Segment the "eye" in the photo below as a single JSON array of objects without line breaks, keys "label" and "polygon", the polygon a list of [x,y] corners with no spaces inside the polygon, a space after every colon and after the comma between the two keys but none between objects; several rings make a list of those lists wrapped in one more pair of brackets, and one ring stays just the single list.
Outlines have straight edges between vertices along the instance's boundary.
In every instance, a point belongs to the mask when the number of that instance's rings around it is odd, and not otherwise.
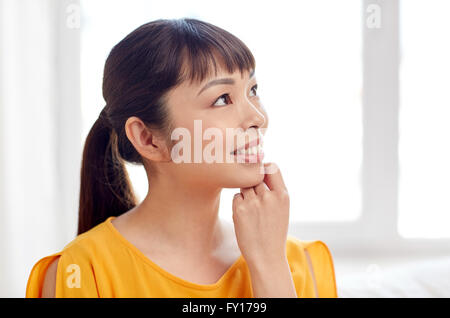
[{"label": "eye", "polygon": [[[221,100],[226,100],[226,96],[228,99],[228,101],[229,99],[231,103],[231,101],[228,93],[221,95],[215,102],[213,105],[217,105],[217,102]],[[218,106],[222,106],[223,104],[222,105],[218,105]]]},{"label": "eye", "polygon": [[251,89],[252,92],[252,89],[255,93],[255,97],[256,95],[256,93],[258,86],[256,83]]},{"label": "eye", "polygon": [[[213,106],[222,106],[227,104],[223,104],[219,105],[216,103],[221,100],[226,102],[227,98],[230,103],[231,103],[230,97],[228,93],[227,93],[218,97],[214,103]],[[252,96],[257,96],[256,93],[258,85],[256,83],[251,89],[252,92],[253,90],[255,95]]]}]

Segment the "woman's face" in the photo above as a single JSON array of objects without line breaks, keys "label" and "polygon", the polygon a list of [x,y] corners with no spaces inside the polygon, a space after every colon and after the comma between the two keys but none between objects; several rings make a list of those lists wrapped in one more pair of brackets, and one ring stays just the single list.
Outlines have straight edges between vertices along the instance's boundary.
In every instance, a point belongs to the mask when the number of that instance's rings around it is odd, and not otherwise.
[{"label": "woman's face", "polygon": [[[167,102],[172,119],[174,131],[182,127],[190,136],[190,142],[183,141],[184,137],[172,137],[173,144],[183,144],[186,149],[190,149],[188,162],[171,162],[170,168],[177,178],[183,178],[202,186],[208,185],[219,188],[243,188],[253,186],[263,181],[264,175],[261,171],[262,161],[239,162],[237,158],[229,153],[251,141],[259,138],[262,145],[262,138],[268,125],[268,117],[263,107],[255,86],[257,82],[254,72],[244,72],[242,76],[239,70],[231,74],[220,68],[216,77],[210,77],[199,83],[190,83],[186,81],[169,92],[167,96]],[[208,158],[221,158],[219,162],[207,162]],[[178,156],[172,149],[171,157],[172,161]],[[183,149],[179,149],[178,154],[185,158]],[[204,134],[214,131],[213,137]],[[199,156],[194,158],[195,150]]]}]

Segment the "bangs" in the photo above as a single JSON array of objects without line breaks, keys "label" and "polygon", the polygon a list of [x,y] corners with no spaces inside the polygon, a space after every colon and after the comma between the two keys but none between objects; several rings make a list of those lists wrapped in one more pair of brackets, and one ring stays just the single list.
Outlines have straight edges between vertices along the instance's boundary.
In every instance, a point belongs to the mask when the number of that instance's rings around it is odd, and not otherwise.
[{"label": "bangs", "polygon": [[239,70],[242,76],[244,71],[250,71],[255,69],[255,60],[253,55],[247,46],[239,39],[227,31],[218,27],[205,22],[194,19],[186,19],[176,20],[178,33],[177,35],[182,51],[182,60],[180,70],[179,82],[187,80],[192,84],[194,82],[199,83],[211,76],[217,76],[218,69],[221,68],[231,73]]}]

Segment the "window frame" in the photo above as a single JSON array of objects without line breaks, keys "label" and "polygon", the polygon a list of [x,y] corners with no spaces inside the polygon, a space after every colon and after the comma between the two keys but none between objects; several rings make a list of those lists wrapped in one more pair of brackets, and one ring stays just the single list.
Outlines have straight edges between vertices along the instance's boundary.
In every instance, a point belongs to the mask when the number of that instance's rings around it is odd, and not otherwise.
[{"label": "window frame", "polygon": [[[298,221],[290,222],[289,233],[303,239],[319,239],[326,242],[330,249],[342,256],[358,254],[363,255],[379,255],[404,256],[412,254],[419,255],[441,255],[450,253],[450,238],[405,238],[400,235],[398,229],[399,158],[398,153],[400,87],[399,82],[400,50],[399,25],[399,0],[363,0],[362,17],[363,91],[362,105],[363,135],[363,150],[361,174],[362,199],[361,213],[358,219],[351,221],[310,222]],[[381,21],[380,28],[370,28],[365,24],[369,14],[368,7],[374,4],[380,5]]]}]

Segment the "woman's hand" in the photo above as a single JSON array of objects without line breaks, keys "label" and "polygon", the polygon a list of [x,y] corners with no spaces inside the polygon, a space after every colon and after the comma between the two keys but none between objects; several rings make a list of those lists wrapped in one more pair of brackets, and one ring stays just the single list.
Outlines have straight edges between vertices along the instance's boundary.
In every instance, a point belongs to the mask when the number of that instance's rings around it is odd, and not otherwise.
[{"label": "woman's hand", "polygon": [[246,188],[241,188],[241,192],[236,194],[233,199],[233,219],[237,241],[242,254],[248,264],[257,264],[261,262],[266,262],[277,263],[286,260],[286,245],[289,221],[289,208],[290,202],[288,192],[286,188],[279,169],[277,165],[273,163],[264,163],[265,173],[264,181],[254,187]]}]

